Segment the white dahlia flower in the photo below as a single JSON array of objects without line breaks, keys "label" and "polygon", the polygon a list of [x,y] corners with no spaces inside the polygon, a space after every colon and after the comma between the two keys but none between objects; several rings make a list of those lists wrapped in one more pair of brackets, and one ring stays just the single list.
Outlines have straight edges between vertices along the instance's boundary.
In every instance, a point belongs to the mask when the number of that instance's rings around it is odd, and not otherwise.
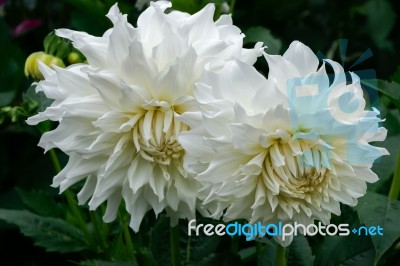
[{"label": "white dahlia flower", "polygon": [[[206,72],[201,83],[196,84],[195,97],[202,106],[202,112],[185,113],[180,118],[192,129],[180,134],[179,140],[186,152],[184,165],[188,172],[194,173],[203,185],[200,195],[204,201],[204,206],[211,217],[216,218],[223,216],[224,220],[246,219],[250,222],[276,223],[280,221],[287,223],[297,222],[306,225],[313,223],[315,218],[328,225],[332,213],[340,216],[340,203],[352,206],[357,205],[357,199],[366,193],[366,182],[374,182],[379,179],[370,169],[374,160],[388,152],[384,149],[368,145],[372,141],[383,141],[387,131],[379,126],[378,110],[366,111],[363,93],[358,76],[351,72],[351,82],[346,82],[346,76],[340,64],[327,59],[319,67],[319,60],[308,47],[299,42],[293,42],[283,56],[275,55],[265,55],[269,65],[268,80],[257,72],[255,68],[237,60],[228,63],[218,72]],[[331,82],[324,67],[328,64],[334,69],[334,76]],[[291,243],[289,238],[283,245]]]},{"label": "white dahlia flower", "polygon": [[83,204],[90,199],[89,205],[92,210],[107,200],[107,209],[104,218],[105,222],[114,220],[121,200],[125,201],[126,209],[131,215],[131,227],[138,232],[144,214],[152,209],[156,215],[165,209],[174,224],[180,218],[195,218],[196,198],[199,183],[182,168],[183,150],[177,139],[178,133],[189,129],[188,125],[176,119],[176,115],[195,110],[199,107],[193,97],[193,88],[205,68],[222,67],[226,61],[234,59],[253,64],[262,51],[261,44],[257,44],[255,49],[242,49],[243,36],[238,28],[232,25],[231,16],[221,16],[219,20],[213,22],[214,6],[210,4],[194,15],[175,11],[165,14],[165,9],[172,6],[168,1],[155,2],[139,16],[136,28],[127,22],[127,16],[120,13],[116,4],[112,7],[107,16],[115,25],[100,38],[85,33],[64,29],[56,30],[57,35],[71,40],[74,46],[86,56],[89,65],[79,64],[63,69],[56,67],[54,71],[42,64],[41,69],[45,79],[37,85],[37,91],[41,91],[54,102],[44,111],[28,119],[27,123],[33,125],[45,120],[59,121],[58,127],[42,136],[39,145],[46,150],[57,148],[69,155],[68,165],[54,178],[53,187],[60,187],[61,192],[81,180],[86,179],[86,183],[78,195],[79,204]]}]

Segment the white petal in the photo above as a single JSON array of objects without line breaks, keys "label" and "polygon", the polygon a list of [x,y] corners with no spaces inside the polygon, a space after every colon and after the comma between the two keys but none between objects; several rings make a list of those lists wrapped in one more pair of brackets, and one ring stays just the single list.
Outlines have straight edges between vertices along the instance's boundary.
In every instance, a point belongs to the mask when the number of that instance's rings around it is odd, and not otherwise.
[{"label": "white petal", "polygon": [[118,212],[120,203],[122,198],[121,191],[120,189],[117,189],[109,198],[107,201],[107,206],[106,211],[103,217],[103,221],[107,223],[111,222],[115,220]]},{"label": "white petal", "polygon": [[96,186],[96,183],[97,181],[95,176],[90,175],[90,176],[87,177],[85,184],[77,196],[79,205],[82,205],[86,203],[93,194]]},{"label": "white petal", "polygon": [[286,52],[284,53],[283,58],[291,62],[297,69],[300,75],[305,76],[312,72],[316,72],[318,67],[319,61],[317,57],[311,49],[302,43],[298,41],[293,41],[290,45]]},{"label": "white petal", "polygon": [[138,157],[137,158],[133,160],[128,170],[128,176],[129,186],[132,190],[134,194],[135,193],[146,184],[149,182],[149,176],[153,174],[153,168],[150,163]]}]

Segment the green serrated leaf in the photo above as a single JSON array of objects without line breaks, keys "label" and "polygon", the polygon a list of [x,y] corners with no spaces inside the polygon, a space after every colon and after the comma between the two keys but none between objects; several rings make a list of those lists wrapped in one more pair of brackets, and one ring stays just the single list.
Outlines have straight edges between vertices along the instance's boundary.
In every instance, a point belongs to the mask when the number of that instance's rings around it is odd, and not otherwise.
[{"label": "green serrated leaf", "polygon": [[393,81],[391,82],[383,80],[378,80],[378,87],[382,88],[387,93],[398,101],[400,101],[400,84],[396,82]]},{"label": "green serrated leaf", "polygon": [[312,251],[307,240],[305,236],[301,235],[296,235],[298,236],[295,236],[291,244],[287,249],[287,265],[290,266],[312,266],[313,264],[314,258],[312,254]]},{"label": "green serrated leaf", "polygon": [[88,245],[80,230],[61,219],[39,216],[28,211],[12,210],[0,209],[0,219],[12,224],[18,226],[22,234],[32,238],[37,246],[44,247],[49,252],[57,252],[64,253],[81,251],[87,249]]},{"label": "green serrated leaf", "polygon": [[35,213],[43,216],[61,218],[64,216],[61,207],[56,203],[51,195],[47,194],[42,191],[36,191],[34,190],[29,192],[18,188],[16,189],[22,200],[25,205],[32,209]]},{"label": "green serrated leaf", "polygon": [[400,84],[399,84],[395,82],[390,82],[383,80],[372,80],[362,80],[361,83],[375,90],[376,90],[389,99],[396,105],[399,110],[400,108]]},{"label": "green serrated leaf", "polygon": [[255,26],[257,27],[251,27],[247,29],[244,33],[245,33],[244,44],[254,43],[259,42],[263,42],[266,47],[267,45],[266,52],[269,54],[279,54],[280,51],[282,47],[282,43],[281,40],[273,36],[270,30],[266,28],[259,26]]},{"label": "green serrated leaf", "polygon": [[[349,233],[351,234],[348,236],[326,236],[323,241],[320,245],[318,251],[317,249],[314,265],[317,266],[326,266],[347,265],[351,265],[350,262],[357,259],[361,256],[366,253],[374,252],[374,249],[371,240],[370,236],[360,236]],[[369,259],[371,260],[360,265],[366,266],[373,265],[373,259]],[[357,263],[352,265],[358,265]]]},{"label": "green serrated leaf", "polygon": [[400,236],[400,228],[398,223],[400,215],[400,201],[390,201],[386,196],[370,192],[359,200],[359,204],[356,208],[361,222],[367,226],[381,226],[383,229],[383,236],[377,235],[371,237],[376,251],[376,255],[375,262],[378,262],[382,256]]}]

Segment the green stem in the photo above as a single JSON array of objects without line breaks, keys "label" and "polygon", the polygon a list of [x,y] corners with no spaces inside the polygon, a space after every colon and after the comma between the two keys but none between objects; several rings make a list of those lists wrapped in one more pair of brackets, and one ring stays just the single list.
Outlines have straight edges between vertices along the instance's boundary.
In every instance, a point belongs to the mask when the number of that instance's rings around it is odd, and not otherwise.
[{"label": "green stem", "polygon": [[136,261],[135,251],[133,245],[131,235],[129,230],[130,230],[129,226],[127,222],[123,221],[122,214],[121,216],[121,222],[123,229],[123,233],[126,245],[127,248],[130,255],[131,255],[131,259],[134,261]]},{"label": "green stem", "polygon": [[[76,220],[77,224],[81,230],[85,237],[89,242],[92,241],[92,238],[87,227],[87,225],[83,218],[83,217],[79,209],[72,193],[68,190],[67,190],[63,193],[66,197],[68,205],[72,214]],[[61,165],[56,154],[54,150],[53,149],[49,151],[50,155],[54,168],[58,174],[62,170]]]},{"label": "green stem", "polygon": [[263,258],[262,254],[264,250],[263,251],[263,247],[262,243],[257,241],[256,244],[256,257],[257,265],[264,265],[265,263],[266,262],[262,261],[262,256]]},{"label": "green stem", "polygon": [[236,1],[237,0],[231,0],[230,2],[229,9],[230,7],[229,13],[232,14],[233,14],[234,9]]},{"label": "green stem", "polygon": [[277,246],[277,250],[276,265],[279,266],[286,266],[285,249],[284,247],[278,244]]},{"label": "green stem", "polygon": [[97,211],[89,211],[90,216],[90,220],[91,220],[93,225],[95,234],[94,235],[93,237],[98,241],[100,248],[104,249],[103,250],[107,248],[107,239],[108,230],[105,230],[103,226],[103,224],[99,216]]},{"label": "green stem", "polygon": [[236,235],[231,237],[231,244],[230,249],[231,253],[236,254],[238,254],[239,246],[239,240],[238,235],[237,237]]},{"label": "green stem", "polygon": [[50,153],[50,157],[52,161],[54,168],[57,173],[61,172],[62,169],[60,163],[56,154],[54,150],[52,149],[48,152]]},{"label": "green stem", "polygon": [[256,250],[257,254],[260,254],[262,251],[263,247],[261,242],[257,241],[256,244]]},{"label": "green stem", "polygon": [[65,192],[64,190],[64,195],[66,196],[67,202],[73,216],[76,220],[77,224],[83,233],[86,239],[93,242],[91,234],[90,234],[86,223],[83,218],[82,214],[77,204],[71,191],[70,190],[66,190]]},{"label": "green stem", "polygon": [[188,239],[186,249],[186,263],[189,263],[190,262],[191,250],[191,236],[188,236]]},{"label": "green stem", "polygon": [[397,156],[397,159],[396,168],[394,174],[394,175],[388,196],[390,200],[396,200],[399,198],[400,190],[400,149]]},{"label": "green stem", "polygon": [[179,266],[181,265],[180,258],[180,238],[179,225],[178,225],[174,227],[170,227],[170,237],[171,255],[172,265],[175,266]]}]

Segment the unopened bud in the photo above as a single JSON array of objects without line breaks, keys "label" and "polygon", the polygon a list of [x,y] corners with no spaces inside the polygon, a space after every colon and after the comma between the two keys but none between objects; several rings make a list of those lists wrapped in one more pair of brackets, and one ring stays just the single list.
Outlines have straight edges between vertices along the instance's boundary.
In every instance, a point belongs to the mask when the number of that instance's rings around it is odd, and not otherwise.
[{"label": "unopened bud", "polygon": [[63,62],[60,58],[47,54],[44,52],[36,52],[29,55],[29,56],[26,61],[25,64],[24,72],[27,77],[31,76],[33,78],[37,80],[41,80],[44,78],[42,74],[39,69],[38,62],[39,61],[40,61],[46,65],[52,67],[50,66],[55,65],[61,67],[65,67],[64,63]]},{"label": "unopened bud", "polygon": [[74,52],[70,52],[68,55],[67,59],[70,64],[82,63],[83,61],[80,55],[78,54],[80,53]]}]

